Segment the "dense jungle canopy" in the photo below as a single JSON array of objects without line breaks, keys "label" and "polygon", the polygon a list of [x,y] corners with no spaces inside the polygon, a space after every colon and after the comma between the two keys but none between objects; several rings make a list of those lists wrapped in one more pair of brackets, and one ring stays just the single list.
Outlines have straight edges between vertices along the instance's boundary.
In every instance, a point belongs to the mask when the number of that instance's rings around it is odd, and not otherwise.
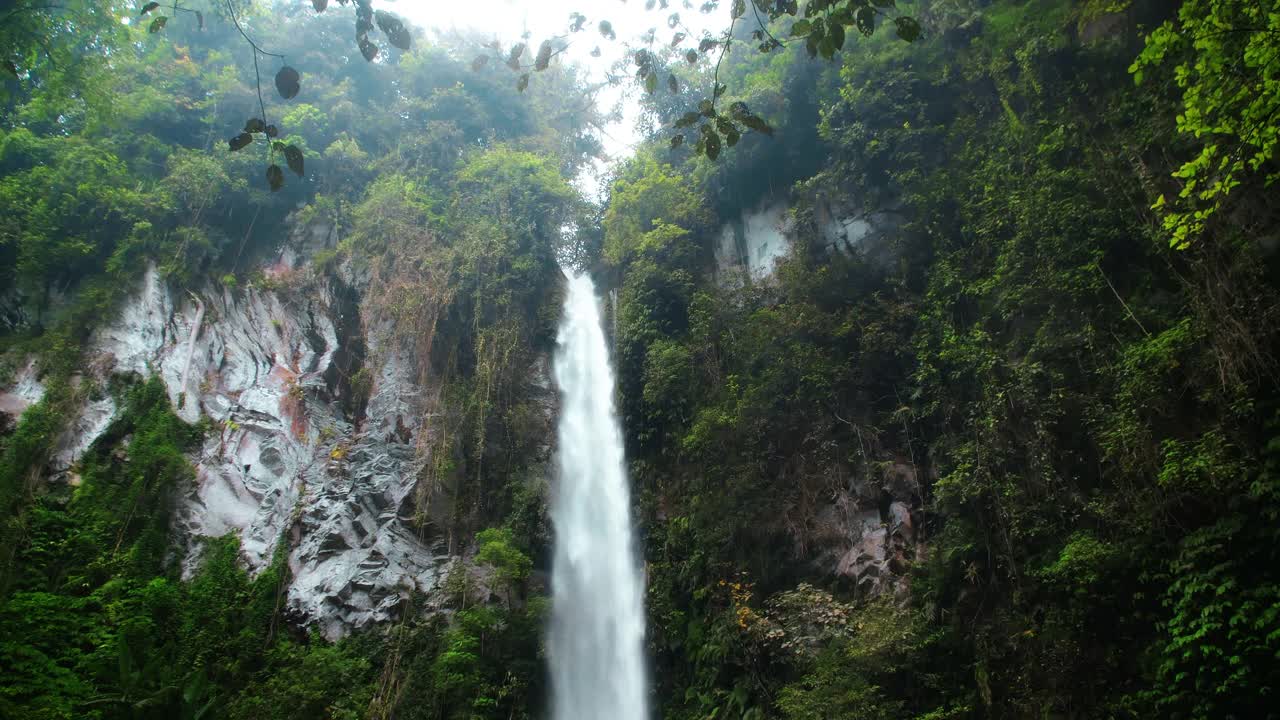
[{"label": "dense jungle canopy", "polygon": [[[0,4],[0,690],[0,718],[506,719],[546,717],[547,491],[553,447],[542,367],[555,347],[563,265],[589,270],[604,290],[644,568],[653,708],[666,719],[1280,718],[1280,176],[1280,0],[753,0],[700,4],[649,0],[655,31],[606,21],[614,2],[581,2],[559,36],[495,40],[492,32],[420,29],[393,2],[9,0]],[[371,459],[404,463],[405,492],[372,511],[442,557],[435,584],[405,583],[365,623],[348,620],[361,597],[315,611],[300,580],[311,562],[351,548],[306,545],[327,487],[357,488]],[[235,344],[189,378],[197,339],[234,332],[265,363],[290,443],[325,480],[237,502],[284,503],[268,525],[197,534],[208,478],[271,418],[219,384]],[[603,167],[619,82],[641,134],[637,148]],[[115,349],[147,340],[143,307],[162,308],[160,354],[127,366]],[[562,54],[570,44],[619,48],[621,62],[601,74]],[[775,264],[752,261],[763,236],[786,239]],[[718,20],[706,35],[685,26],[703,13]]]}]

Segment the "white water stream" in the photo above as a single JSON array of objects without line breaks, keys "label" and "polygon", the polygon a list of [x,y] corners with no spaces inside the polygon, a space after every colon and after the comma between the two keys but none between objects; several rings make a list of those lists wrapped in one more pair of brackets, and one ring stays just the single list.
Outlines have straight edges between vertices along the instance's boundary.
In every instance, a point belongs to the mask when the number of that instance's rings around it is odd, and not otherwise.
[{"label": "white water stream", "polygon": [[625,473],[621,431],[614,409],[614,378],[610,366],[599,303],[591,278],[580,274],[569,279],[554,368],[562,399],[559,423],[559,475],[553,495],[551,513],[556,535],[552,581],[553,607],[549,640],[554,720],[647,720],[645,674],[643,653],[644,623],[642,579],[633,542],[628,481]]}]

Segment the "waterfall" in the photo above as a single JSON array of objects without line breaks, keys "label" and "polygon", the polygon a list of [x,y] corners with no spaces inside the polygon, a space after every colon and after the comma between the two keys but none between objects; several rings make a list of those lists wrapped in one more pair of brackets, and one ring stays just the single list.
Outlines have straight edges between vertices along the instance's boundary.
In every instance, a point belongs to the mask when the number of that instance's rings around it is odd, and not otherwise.
[{"label": "waterfall", "polygon": [[551,514],[556,535],[552,577],[553,607],[549,638],[554,720],[647,720],[643,640],[644,634],[643,585],[633,546],[629,490],[625,472],[621,432],[614,408],[614,385],[598,302],[592,281],[584,274],[569,279],[554,368],[562,400],[559,423],[559,474],[552,500]]}]

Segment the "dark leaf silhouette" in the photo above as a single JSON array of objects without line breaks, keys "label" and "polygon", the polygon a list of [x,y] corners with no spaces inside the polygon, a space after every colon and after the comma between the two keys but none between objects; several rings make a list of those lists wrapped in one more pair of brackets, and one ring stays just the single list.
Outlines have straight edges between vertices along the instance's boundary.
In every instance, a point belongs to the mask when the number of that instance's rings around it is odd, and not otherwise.
[{"label": "dark leaf silhouette", "polygon": [[230,151],[238,151],[253,142],[253,137],[249,132],[244,132],[228,140]]},{"label": "dark leaf silhouette", "polygon": [[677,134],[671,137],[670,143],[670,147],[674,149],[682,146],[685,138],[683,134]]},{"label": "dark leaf silhouette", "polygon": [[859,7],[855,14],[856,24],[859,31],[864,35],[869,36],[874,32],[875,14],[875,10],[869,7]]},{"label": "dark leaf silhouette", "polygon": [[678,93],[680,89],[678,80],[674,74],[669,74],[668,79],[668,87],[671,93]]},{"label": "dark leaf silhouette", "polygon": [[512,47],[506,61],[506,65],[513,70],[520,70],[520,58],[525,48],[524,43],[518,43]]},{"label": "dark leaf silhouette", "polygon": [[139,16],[144,16],[153,10],[159,7],[159,2],[148,2],[140,9]]},{"label": "dark leaf silhouette", "polygon": [[291,171],[300,177],[304,176],[304,157],[302,151],[294,145],[286,145],[283,152],[287,165]]},{"label": "dark leaf silhouette", "polygon": [[284,66],[277,74],[275,78],[275,85],[280,95],[285,99],[292,99],[300,92],[300,76],[297,70],[289,66]]},{"label": "dark leaf silhouette", "polygon": [[694,112],[687,112],[675,122],[674,126],[677,128],[689,127],[698,122],[701,116],[700,113]]},{"label": "dark leaf silhouette", "polygon": [[904,16],[896,18],[894,22],[897,34],[902,39],[909,42],[913,42],[919,38],[921,33],[921,28],[918,22],[914,18]]},{"label": "dark leaf silhouette", "polygon": [[167,22],[168,18],[167,16],[157,16],[151,23],[148,29],[149,33],[155,34],[164,28]]},{"label": "dark leaf silhouette", "polygon": [[519,92],[523,92],[527,89],[529,82],[530,77],[529,73],[525,73],[518,79],[517,84],[517,89]]},{"label": "dark leaf silhouette", "polygon": [[375,15],[376,22],[379,28],[387,37],[391,45],[402,50],[409,50],[411,46],[411,34],[400,19],[386,11],[378,10]]},{"label": "dark leaf silhouette", "polygon": [[266,123],[260,118],[249,118],[244,127],[244,132],[249,133],[265,133],[267,129]]},{"label": "dark leaf silhouette", "polygon": [[704,141],[704,151],[707,158],[713,161],[717,159],[721,150],[721,140],[718,134],[713,130],[711,130],[709,125],[704,125],[703,128],[705,132]]},{"label": "dark leaf silhouette", "polygon": [[328,4],[328,0],[312,0],[313,6],[316,12],[324,12]]},{"label": "dark leaf silhouette", "polygon": [[266,175],[270,188],[272,192],[278,191],[284,184],[284,174],[282,169],[277,164],[271,164],[266,171]]},{"label": "dark leaf silhouette", "polygon": [[534,69],[539,72],[545,70],[548,66],[552,55],[553,49],[550,41],[544,41],[540,47],[535,62]]},{"label": "dark leaf silhouette", "polygon": [[372,61],[378,56],[379,52],[378,47],[366,38],[362,37],[359,42],[359,48],[362,55],[367,61]]},{"label": "dark leaf silhouette", "polygon": [[273,125],[267,125],[265,128],[265,132],[268,137],[274,138],[278,136],[279,132],[277,126]]}]

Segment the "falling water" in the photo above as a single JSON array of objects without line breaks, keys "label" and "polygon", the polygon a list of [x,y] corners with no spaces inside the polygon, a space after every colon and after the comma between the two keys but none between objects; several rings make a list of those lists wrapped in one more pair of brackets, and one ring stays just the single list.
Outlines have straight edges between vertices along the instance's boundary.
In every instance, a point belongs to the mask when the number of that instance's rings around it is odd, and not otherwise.
[{"label": "falling water", "polygon": [[614,384],[594,285],[587,275],[571,276],[559,333],[555,375],[562,397],[559,425],[559,476],[553,499],[552,514],[556,540],[552,582],[553,608],[549,642],[554,720],[647,720],[643,651],[644,622],[641,575],[634,554],[627,479],[624,470],[621,432],[614,410]]}]

